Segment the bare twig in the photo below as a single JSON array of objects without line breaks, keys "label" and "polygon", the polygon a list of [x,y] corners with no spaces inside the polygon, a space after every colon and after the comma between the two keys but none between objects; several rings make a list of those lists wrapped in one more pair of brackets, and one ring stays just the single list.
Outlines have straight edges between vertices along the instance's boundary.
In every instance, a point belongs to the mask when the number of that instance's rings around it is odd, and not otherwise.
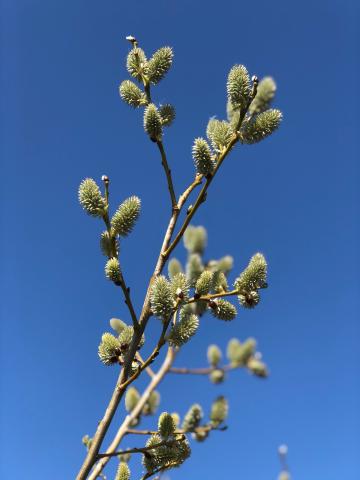
[{"label": "bare twig", "polygon": [[167,179],[167,182],[171,200],[172,208],[172,209],[177,208],[177,202],[172,179],[171,171],[168,164],[166,154],[164,148],[163,142],[161,141],[156,141],[157,145],[159,149],[161,155],[162,163]]},{"label": "bare twig", "polygon": [[111,453],[105,452],[107,453],[99,453],[97,456],[98,459],[103,458],[116,456],[122,454],[140,453],[144,453],[151,450],[156,449],[162,446],[172,446],[178,442],[181,442],[185,440],[185,439],[184,435],[183,438],[179,438],[172,440],[165,440],[151,446],[147,447],[136,447],[134,448],[117,451]]},{"label": "bare twig", "polygon": [[212,371],[216,370],[229,371],[240,367],[237,366],[233,366],[230,364],[224,366],[220,367],[214,367],[196,368],[176,367],[172,367],[169,371],[169,373],[182,374],[207,375],[209,375]]}]

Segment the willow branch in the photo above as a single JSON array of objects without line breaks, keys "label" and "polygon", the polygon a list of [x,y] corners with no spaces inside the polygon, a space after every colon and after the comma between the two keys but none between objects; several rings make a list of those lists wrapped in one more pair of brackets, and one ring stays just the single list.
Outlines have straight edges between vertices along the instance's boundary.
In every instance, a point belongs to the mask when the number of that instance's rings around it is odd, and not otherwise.
[{"label": "willow branch", "polygon": [[171,446],[175,443],[177,442],[181,442],[185,440],[185,437],[181,438],[179,438],[174,440],[168,441],[170,440],[165,440],[151,446],[145,447],[134,447],[134,448],[117,451],[110,453],[99,453],[96,458],[103,458],[116,456],[122,454],[140,453],[144,453],[150,450],[156,449],[162,446]]},{"label": "willow branch", "polygon": [[[89,474],[96,461],[96,457],[121,399],[128,385],[127,380],[130,374],[132,361],[135,357],[141,338],[151,314],[150,303],[150,296],[153,283],[158,275],[160,275],[171,252],[167,251],[169,247],[176,224],[181,211],[188,198],[192,192],[202,181],[202,175],[197,175],[193,181],[179,198],[176,209],[173,209],[160,252],[153,274],[149,282],[141,313],[138,322],[138,328],[134,329],[134,333],[125,362],[124,366],[120,374],[108,406],[102,419],[99,423],[90,448],[75,480],[85,480]],[[122,437],[118,441],[116,436],[114,440],[117,446]],[[88,477],[93,480],[97,477],[92,474]],[[94,471],[100,472],[102,468],[98,470],[95,467]]]},{"label": "willow branch", "polygon": [[169,373],[182,374],[206,375],[209,375],[212,371],[217,370],[229,371],[240,367],[238,366],[232,366],[231,364],[227,364],[222,367],[213,367],[197,368],[191,369],[193,368],[179,367],[174,367],[170,368]]},{"label": "willow branch", "polygon": [[239,139],[237,134],[234,134],[231,140],[228,145],[219,156],[217,162],[216,166],[212,174],[207,177],[206,181],[201,190],[196,200],[194,205],[191,209],[186,218],[183,224],[175,238],[171,244],[164,253],[168,257],[175,248],[181,239],[186,229],[199,207],[205,200],[207,191],[224,160],[232,148],[238,141]]},{"label": "willow branch", "polygon": [[[167,354],[161,367],[159,370],[150,382],[133,410],[126,417],[106,451],[106,453],[112,453],[116,451],[121,441],[126,434],[133,420],[137,418],[141,413],[151,393],[155,390],[166,374],[174,361],[175,355],[173,349],[169,347]],[[95,480],[101,472],[111,457],[103,457],[97,462],[89,476],[89,480]]]},{"label": "willow branch", "polygon": [[220,292],[218,293],[205,295],[197,297],[195,296],[190,298],[186,303],[188,304],[201,301],[209,301],[216,298],[232,296],[241,294],[242,292],[236,289],[235,290],[224,292]]},{"label": "willow branch", "polygon": [[[203,425],[205,426],[196,427],[195,429],[189,430],[179,429],[174,432],[174,435],[186,434],[187,433],[200,432],[214,430],[224,431],[227,427],[214,427],[210,425]],[[158,431],[150,430],[149,430],[128,429],[126,433],[126,434],[145,435],[154,435],[159,433]],[[171,372],[171,369],[168,371]]]}]

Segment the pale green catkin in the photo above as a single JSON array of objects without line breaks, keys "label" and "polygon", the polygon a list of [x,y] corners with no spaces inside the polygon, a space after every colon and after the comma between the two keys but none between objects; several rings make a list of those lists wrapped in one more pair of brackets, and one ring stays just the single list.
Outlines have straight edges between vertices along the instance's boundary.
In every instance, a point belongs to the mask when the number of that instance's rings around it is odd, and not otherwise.
[{"label": "pale green catkin", "polygon": [[162,137],[162,119],[158,109],[154,104],[150,104],[145,108],[144,115],[144,127],[145,131],[154,142],[161,141]]},{"label": "pale green catkin", "polygon": [[151,83],[156,84],[163,79],[171,67],[173,59],[173,50],[169,47],[162,47],[156,51],[149,61],[147,67],[147,74],[149,79]]},{"label": "pale green catkin", "polygon": [[150,298],[151,306],[154,315],[164,320],[169,318],[173,311],[174,306],[173,295],[171,285],[168,281],[164,276],[158,276],[153,285]]},{"label": "pale green catkin", "polygon": [[211,408],[210,419],[214,426],[217,426],[224,422],[224,421],[227,417],[228,413],[228,403],[225,397],[221,396],[220,395],[213,403]]},{"label": "pale green catkin", "polygon": [[135,108],[147,104],[146,96],[136,84],[129,80],[124,80],[121,84],[119,88],[119,93],[124,102],[131,106]]},{"label": "pale green catkin", "polygon": [[234,65],[231,69],[228,76],[227,85],[228,100],[234,108],[244,108],[247,104],[249,100],[251,88],[250,87],[250,78],[247,70],[244,65]]},{"label": "pale green catkin", "polygon": [[247,123],[244,127],[241,132],[241,142],[245,144],[253,144],[259,142],[271,134],[278,129],[282,120],[282,114],[279,110],[275,109],[269,109],[259,114],[251,121]]},{"label": "pale green catkin", "polygon": [[208,346],[207,353],[207,358],[210,365],[216,367],[219,363],[221,361],[222,355],[220,348],[217,345],[213,344]]},{"label": "pale green catkin", "polygon": [[102,196],[99,188],[95,181],[91,178],[87,178],[82,181],[79,187],[78,197],[81,205],[86,212],[90,215],[96,217],[101,217],[105,214],[106,204],[105,200]]},{"label": "pale green catkin", "polygon": [[117,338],[107,332],[102,335],[101,343],[98,348],[98,353],[99,357],[103,364],[108,366],[114,364],[118,362],[118,358],[121,353],[121,346]]},{"label": "pale green catkin", "polygon": [[116,475],[115,480],[130,480],[130,470],[126,462],[120,462],[118,467]]},{"label": "pale green catkin", "polygon": [[132,196],[124,201],[119,207],[116,212],[113,216],[111,220],[111,225],[115,233],[120,236],[125,237],[131,233],[138,218],[139,218],[141,206],[141,202],[139,198],[135,196]]}]

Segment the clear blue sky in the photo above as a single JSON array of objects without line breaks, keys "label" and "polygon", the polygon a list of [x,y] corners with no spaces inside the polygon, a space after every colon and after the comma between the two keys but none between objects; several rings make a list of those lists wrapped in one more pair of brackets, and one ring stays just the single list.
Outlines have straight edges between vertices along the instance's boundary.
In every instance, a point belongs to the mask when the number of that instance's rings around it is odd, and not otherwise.
[{"label": "clear blue sky", "polygon": [[[270,266],[269,287],[256,311],[245,311],[230,325],[205,317],[198,335],[179,357],[177,365],[204,366],[206,346],[215,341],[224,348],[229,338],[255,336],[272,373],[265,382],[236,371],[223,386],[210,385],[206,378],[168,378],[162,386],[162,410],[179,410],[181,414],[196,400],[208,409],[211,399],[221,393],[227,394],[231,406],[228,432],[215,432],[205,444],[194,444],[192,458],[170,478],[272,480],[278,475],[277,445],[289,444],[289,460],[295,480],[335,480],[360,478],[359,272],[359,3],[354,0],[280,1],[266,2],[162,0],[132,2],[80,0],[47,1],[3,0],[1,4],[1,106],[1,197],[2,201],[1,268],[1,478],[62,480],[74,478],[85,452],[80,437],[95,430],[114,384],[117,371],[99,364],[96,346],[112,315],[128,319],[119,291],[103,278],[104,259],[98,251],[99,222],[84,215],[77,202],[77,187],[83,177],[99,178],[104,172],[111,177],[113,207],[132,193],[142,197],[143,214],[131,238],[123,242],[122,255],[125,272],[139,310],[168,216],[166,185],[156,149],[143,133],[141,115],[120,102],[117,87],[127,77],[124,62],[129,46],[123,37],[133,33],[150,53],[167,43],[175,48],[175,63],[170,74],[153,93],[158,102],[171,101],[177,108],[177,121],[164,137],[179,193],[193,175],[191,144],[195,136],[203,135],[209,116],[225,117],[225,78],[233,63],[242,63],[259,76],[272,74],[278,82],[277,106],[284,111],[284,124],[274,136],[260,144],[236,149],[226,162],[195,222],[206,226],[209,233],[208,255],[214,257],[229,253],[235,257],[235,276],[258,249],[266,254]],[[158,325],[154,318],[148,338],[154,340]],[[139,469],[134,466],[134,479],[139,478]],[[129,438],[123,446],[134,446]],[[182,245],[177,256],[184,258]]]}]

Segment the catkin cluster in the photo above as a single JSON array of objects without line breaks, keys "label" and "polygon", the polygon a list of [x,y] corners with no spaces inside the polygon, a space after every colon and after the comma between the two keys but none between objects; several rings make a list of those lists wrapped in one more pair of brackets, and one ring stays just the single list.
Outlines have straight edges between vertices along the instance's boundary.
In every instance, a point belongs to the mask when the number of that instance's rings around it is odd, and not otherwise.
[{"label": "catkin cluster", "polygon": [[[245,269],[231,282],[234,260],[229,254],[217,259],[207,259],[205,254],[208,241],[206,228],[192,225],[190,221],[200,204],[206,200],[207,188],[227,155],[236,144],[255,144],[271,135],[280,125],[282,118],[281,110],[270,108],[276,92],[276,82],[270,77],[264,77],[260,82],[256,76],[251,77],[244,65],[236,64],[229,71],[226,82],[227,100],[225,121],[211,116],[202,136],[195,138],[192,147],[192,156],[195,168],[195,185],[203,182],[204,188],[194,206],[190,205],[187,211],[188,218],[180,232],[187,254],[184,266],[175,256],[168,261],[167,276],[160,267],[151,278],[144,308],[146,316],[159,318],[162,332],[153,357],[146,364],[138,351],[145,343],[144,329],[138,320],[130,298],[130,291],[125,282],[120,261],[123,240],[131,234],[140,216],[141,202],[135,194],[124,200],[111,215],[109,200],[109,177],[102,176],[103,189],[90,177],[81,182],[78,193],[79,202],[86,213],[103,220],[105,228],[100,235],[100,250],[106,258],[105,277],[122,289],[132,321],[131,326],[116,317],[109,322],[113,332],[104,332],[97,350],[99,358],[104,365],[126,366],[125,373],[128,385],[155,359],[164,344],[174,355],[199,332],[201,318],[208,312],[216,319],[226,322],[234,321],[238,314],[238,308],[252,309],[259,304],[261,290],[267,287],[267,263],[262,253],[254,254]],[[172,67],[174,54],[172,48],[167,46],[158,49],[149,57],[134,37],[128,36],[131,46],[126,59],[126,67],[131,79],[123,80],[119,87],[119,95],[126,104],[141,111],[144,130],[149,139],[158,145],[172,201],[172,221],[176,224],[177,215],[183,206],[176,198],[170,169],[168,165],[163,143],[166,128],[173,124],[176,116],[174,107],[171,103],[158,104],[153,100],[151,89],[164,79]],[[133,449],[141,454],[146,477],[180,465],[191,455],[189,436],[202,443],[213,430],[224,430],[228,412],[228,400],[220,394],[212,404],[206,421],[202,406],[195,402],[181,418],[177,412],[160,414],[157,424],[142,448]],[[207,351],[208,367],[194,373],[206,374],[214,385],[222,384],[230,370],[241,368],[260,378],[267,378],[268,370],[253,338],[242,341],[234,338],[229,341],[224,356],[218,344],[211,344]],[[160,393],[152,388],[142,393],[132,384],[127,387],[124,402],[131,428],[137,427],[144,416],[155,415],[160,403]],[[120,455],[115,480],[130,480],[129,457],[125,452]],[[92,439],[87,435],[83,437],[84,446],[91,452]],[[170,255],[163,249],[161,255],[165,263]],[[290,478],[284,470],[279,478]]]}]

